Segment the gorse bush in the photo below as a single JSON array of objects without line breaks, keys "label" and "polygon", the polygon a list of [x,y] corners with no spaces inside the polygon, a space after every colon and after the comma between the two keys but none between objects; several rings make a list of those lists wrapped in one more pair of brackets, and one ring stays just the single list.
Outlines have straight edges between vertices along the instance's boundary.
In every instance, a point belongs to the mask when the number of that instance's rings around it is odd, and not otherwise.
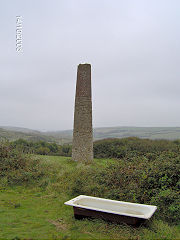
[{"label": "gorse bush", "polygon": [[144,155],[148,155],[150,156],[148,157],[153,159],[155,154],[164,152],[168,151],[173,152],[179,152],[180,150],[180,141],[176,140],[177,141],[159,140],[142,139],[134,137],[128,137],[130,138],[116,139],[105,139],[97,141],[94,142],[94,157],[97,158],[122,158],[126,156],[132,156],[136,155],[140,156]]},{"label": "gorse bush", "polygon": [[40,164],[40,161],[36,158],[29,155],[23,153],[19,150],[15,148],[14,148],[7,142],[0,142],[0,181],[1,185],[20,184],[25,183],[29,183],[40,178],[44,175],[44,171]]}]

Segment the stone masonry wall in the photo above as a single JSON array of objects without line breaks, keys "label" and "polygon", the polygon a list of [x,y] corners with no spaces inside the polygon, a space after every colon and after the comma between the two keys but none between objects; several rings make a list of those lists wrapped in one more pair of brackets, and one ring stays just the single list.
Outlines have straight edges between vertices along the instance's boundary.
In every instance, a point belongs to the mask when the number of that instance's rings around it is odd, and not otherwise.
[{"label": "stone masonry wall", "polygon": [[72,152],[72,159],[76,161],[90,162],[93,158],[93,141],[92,118],[92,111],[91,88],[91,65],[89,64],[79,64],[77,73],[76,94],[75,100],[74,119],[73,141]]}]

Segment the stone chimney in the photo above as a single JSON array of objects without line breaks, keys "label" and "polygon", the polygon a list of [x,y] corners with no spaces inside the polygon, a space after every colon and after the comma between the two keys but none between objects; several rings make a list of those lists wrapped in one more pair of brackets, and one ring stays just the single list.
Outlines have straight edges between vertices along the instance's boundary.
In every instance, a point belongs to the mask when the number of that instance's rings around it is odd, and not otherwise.
[{"label": "stone chimney", "polygon": [[75,98],[74,121],[73,138],[72,153],[72,159],[75,161],[87,162],[86,163],[93,161],[93,140],[92,117],[92,111],[91,88],[91,65],[89,64],[79,64],[78,67],[77,73],[76,94]]}]

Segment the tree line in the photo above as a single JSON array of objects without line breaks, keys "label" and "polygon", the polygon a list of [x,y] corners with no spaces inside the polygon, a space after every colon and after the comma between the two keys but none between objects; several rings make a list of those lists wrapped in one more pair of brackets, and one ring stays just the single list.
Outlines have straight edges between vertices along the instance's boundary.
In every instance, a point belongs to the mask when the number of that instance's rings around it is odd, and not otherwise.
[{"label": "tree line", "polygon": [[29,153],[42,155],[46,155],[63,156],[71,156],[72,149],[71,145],[62,145],[62,146],[55,143],[51,143],[44,141],[36,141],[38,142],[23,140],[25,139],[19,139],[10,143],[12,147],[24,152],[25,153]]},{"label": "tree line", "polygon": [[[130,138],[114,139],[116,138],[109,139],[105,139],[94,142],[93,151],[94,149],[94,158],[114,158],[118,159],[123,158],[129,156],[140,156],[144,155],[150,159],[154,159],[157,154],[164,152],[173,152],[180,153],[180,140],[168,141],[170,140],[158,140],[142,139],[135,137],[128,137]],[[72,145],[70,144],[59,145],[56,143],[51,143],[44,141],[36,141],[38,142],[23,140],[25,139],[19,139],[11,143],[11,146],[20,150],[26,153],[38,154],[43,155],[47,155],[64,156],[71,157],[72,151]]]}]

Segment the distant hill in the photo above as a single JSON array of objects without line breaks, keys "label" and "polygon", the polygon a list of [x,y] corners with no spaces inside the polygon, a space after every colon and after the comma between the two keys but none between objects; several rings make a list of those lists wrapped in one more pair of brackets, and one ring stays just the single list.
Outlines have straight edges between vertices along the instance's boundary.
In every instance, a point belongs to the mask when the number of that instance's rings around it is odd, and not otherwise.
[{"label": "distant hill", "polygon": [[44,134],[47,136],[54,136],[56,138],[65,138],[73,140],[72,139],[73,135],[73,131],[71,130],[64,130],[62,131],[53,131],[45,132]]},{"label": "distant hill", "polygon": [[132,136],[141,138],[158,139],[166,139],[171,140],[180,139],[180,127],[111,127],[109,128],[96,128],[94,132],[94,135],[95,139],[112,138],[119,138],[132,137]]},{"label": "distant hill", "polygon": [[[94,140],[98,140],[108,138],[117,138],[136,137],[142,138],[157,139],[164,139],[171,140],[180,139],[180,127],[103,127],[101,128],[95,128],[93,132],[94,132]],[[63,137],[62,138],[72,139],[72,130],[67,130],[65,131],[64,131],[47,132],[46,135],[53,136],[57,138]]]},{"label": "distant hill", "polygon": [[0,127],[1,128],[2,128],[9,131],[19,132],[26,133],[30,133],[41,134],[41,132],[39,131],[26,128],[19,127],[9,126],[4,126]]},{"label": "distant hill", "polygon": [[[103,127],[101,128],[95,128],[94,131],[94,140],[98,140],[106,138],[119,138],[132,137],[132,136],[141,138],[158,139],[166,139],[171,140],[180,139],[180,127]],[[44,132],[34,130],[25,128],[11,127],[0,127],[0,138],[3,139],[7,139],[11,141],[21,138],[32,141],[37,141],[41,140],[49,142],[55,142],[59,144],[70,143],[72,143],[72,130]]]},{"label": "distant hill", "polygon": [[62,144],[71,142],[71,139],[67,139],[60,137],[55,138],[57,137],[47,135],[42,132],[34,130],[24,128],[8,127],[0,127],[0,139],[3,140],[7,140],[12,141],[16,140],[20,138],[30,141],[38,141],[55,142],[59,144]]}]

